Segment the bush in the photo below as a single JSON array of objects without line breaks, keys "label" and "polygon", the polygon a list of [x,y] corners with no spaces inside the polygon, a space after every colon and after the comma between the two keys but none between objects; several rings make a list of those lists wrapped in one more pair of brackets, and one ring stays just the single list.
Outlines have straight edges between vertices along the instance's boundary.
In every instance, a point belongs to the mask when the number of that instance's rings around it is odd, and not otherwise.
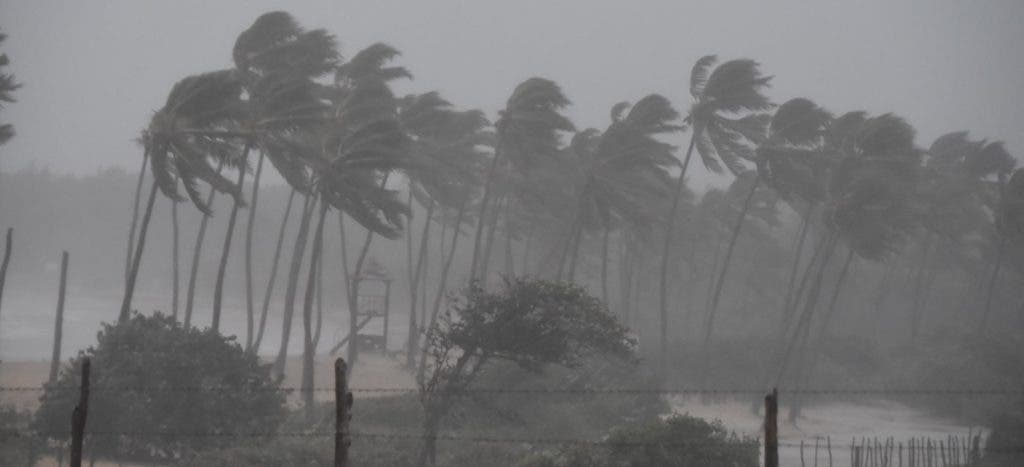
[{"label": "bush", "polygon": [[591,447],[576,446],[552,453],[547,453],[532,457],[520,463],[520,467],[575,467],[579,466],[614,467],[757,467],[759,463],[759,445],[756,439],[738,436],[727,431],[720,422],[710,423],[702,419],[686,415],[675,415],[663,420],[657,420],[613,430],[606,440]]},{"label": "bush", "polygon": [[12,407],[5,405],[0,405],[0,465],[8,466],[25,465],[34,465],[45,447],[44,442],[28,427],[32,416],[27,412],[19,411]]},{"label": "bush", "polygon": [[148,317],[136,313],[126,322],[115,325],[105,324],[99,333],[97,345],[82,352],[64,367],[57,382],[46,386],[32,426],[51,440],[64,441],[68,440],[70,415],[77,402],[81,361],[85,356],[92,360],[91,392],[86,430],[88,439],[86,455],[139,460],[166,460],[178,458],[195,451],[227,446],[239,442],[238,432],[246,435],[241,438],[260,438],[262,433],[273,432],[285,416],[285,394],[271,378],[269,365],[262,365],[255,355],[245,353],[238,343],[211,330],[185,329],[172,318],[159,313]]}]

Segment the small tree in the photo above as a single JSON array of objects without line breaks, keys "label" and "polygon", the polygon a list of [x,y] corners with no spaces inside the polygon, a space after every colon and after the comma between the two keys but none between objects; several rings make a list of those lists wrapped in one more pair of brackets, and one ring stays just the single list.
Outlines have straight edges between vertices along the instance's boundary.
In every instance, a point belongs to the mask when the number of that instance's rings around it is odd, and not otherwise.
[{"label": "small tree", "polygon": [[507,279],[501,291],[489,292],[476,283],[472,283],[461,297],[452,297],[453,304],[428,331],[425,351],[430,359],[429,372],[420,384],[420,401],[424,410],[424,442],[418,458],[418,465],[432,464],[436,453],[436,437],[440,423],[453,407],[458,393],[467,391],[487,364],[499,360],[509,361],[525,369],[540,372],[546,365],[579,366],[588,355],[603,354],[623,358],[631,358],[636,343],[627,336],[627,329],[616,321],[601,302],[576,285],[525,278]]},{"label": "small tree", "polygon": [[285,393],[270,376],[270,366],[262,364],[254,354],[246,353],[238,343],[209,329],[185,328],[171,317],[158,313],[148,317],[135,313],[129,319],[115,325],[105,324],[98,334],[98,344],[82,352],[64,367],[56,383],[46,385],[33,425],[36,430],[51,439],[62,442],[67,440],[69,418],[76,403],[80,364],[84,356],[92,359],[90,408],[86,429],[88,455],[141,460],[171,460],[194,451],[225,446],[238,440],[218,434],[229,433],[272,433],[285,416]]}]

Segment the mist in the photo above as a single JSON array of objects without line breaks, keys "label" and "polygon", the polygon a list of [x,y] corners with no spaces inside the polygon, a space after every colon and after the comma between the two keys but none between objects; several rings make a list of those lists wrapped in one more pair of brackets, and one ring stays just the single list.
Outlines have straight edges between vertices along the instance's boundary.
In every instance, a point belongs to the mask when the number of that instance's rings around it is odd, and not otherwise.
[{"label": "mist", "polygon": [[1024,437],[1024,157],[1021,38],[1024,7],[1015,2],[644,3],[639,5],[563,2],[300,3],[66,3],[43,1],[0,4],[0,233],[5,241],[0,273],[0,465],[174,465],[535,466],[1020,465]]}]

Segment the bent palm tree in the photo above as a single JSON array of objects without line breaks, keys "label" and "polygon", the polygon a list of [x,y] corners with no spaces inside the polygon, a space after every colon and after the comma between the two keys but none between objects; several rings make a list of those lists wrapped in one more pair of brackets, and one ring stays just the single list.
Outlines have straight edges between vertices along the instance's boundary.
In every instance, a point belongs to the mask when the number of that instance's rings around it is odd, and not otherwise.
[{"label": "bent palm tree", "polygon": [[746,170],[742,161],[752,159],[753,151],[748,142],[755,140],[763,125],[766,116],[760,113],[772,107],[770,101],[762,92],[769,84],[771,77],[762,75],[757,62],[745,59],[733,60],[711,68],[717,62],[717,56],[709,55],[698,60],[692,70],[689,89],[693,100],[685,121],[691,126],[691,139],[678,176],[670,210],[666,220],[666,230],[662,252],[659,281],[659,313],[661,328],[660,349],[663,369],[667,358],[668,272],[678,207],[685,191],[686,175],[693,152],[697,150],[706,168],[714,172],[722,172],[722,165],[735,174]]}]

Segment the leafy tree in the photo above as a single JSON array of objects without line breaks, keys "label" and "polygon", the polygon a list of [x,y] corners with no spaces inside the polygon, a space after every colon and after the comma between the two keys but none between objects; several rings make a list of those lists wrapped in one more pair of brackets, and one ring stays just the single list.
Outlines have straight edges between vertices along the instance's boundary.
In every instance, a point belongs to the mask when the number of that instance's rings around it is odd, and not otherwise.
[{"label": "leafy tree", "polygon": [[235,342],[209,329],[185,328],[171,317],[157,313],[152,316],[136,314],[115,325],[105,324],[97,336],[97,344],[86,349],[64,367],[56,383],[46,385],[33,426],[52,440],[67,441],[68,416],[77,402],[81,361],[86,356],[92,361],[90,408],[86,431],[94,434],[88,444],[91,455],[140,460],[172,460],[194,451],[229,445],[233,440],[217,433],[272,433],[284,417],[285,394],[270,377],[270,368]]},{"label": "leafy tree", "polygon": [[429,373],[420,383],[420,400],[424,410],[423,428],[425,441],[418,458],[418,465],[426,465],[435,459],[437,432],[441,421],[456,403],[458,394],[470,388],[482,370],[494,361],[508,361],[528,370],[539,372],[549,365],[572,367],[579,365],[588,356],[599,353],[629,359],[636,344],[627,336],[627,330],[614,319],[600,301],[590,296],[580,287],[566,283],[519,278],[507,279],[502,290],[489,292],[473,282],[462,297],[453,297],[454,303],[428,331],[425,352],[430,358]]}]

